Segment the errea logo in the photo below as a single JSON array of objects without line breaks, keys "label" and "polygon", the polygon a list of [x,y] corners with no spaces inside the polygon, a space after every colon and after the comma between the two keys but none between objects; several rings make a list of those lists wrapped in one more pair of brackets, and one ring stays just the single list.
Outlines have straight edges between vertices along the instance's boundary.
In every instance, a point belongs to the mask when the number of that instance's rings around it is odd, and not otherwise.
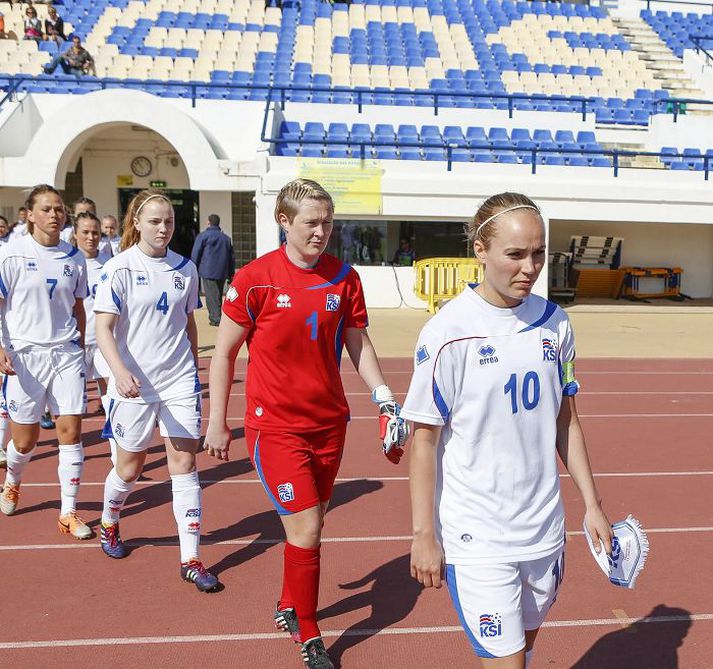
[{"label": "errea logo", "polygon": [[277,308],[291,308],[291,297],[286,294],[277,294]]},{"label": "errea logo", "polygon": [[498,362],[495,349],[492,345],[489,344],[481,346],[478,350],[478,353],[480,357],[479,361],[480,365],[484,365]]}]

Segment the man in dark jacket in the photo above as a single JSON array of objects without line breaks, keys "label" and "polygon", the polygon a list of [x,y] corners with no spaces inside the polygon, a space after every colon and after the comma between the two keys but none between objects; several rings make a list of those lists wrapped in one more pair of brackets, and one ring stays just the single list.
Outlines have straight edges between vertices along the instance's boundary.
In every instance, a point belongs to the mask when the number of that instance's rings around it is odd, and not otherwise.
[{"label": "man in dark jacket", "polygon": [[199,275],[202,280],[209,316],[209,324],[217,327],[221,318],[221,305],[224,285],[227,278],[231,278],[235,271],[232,240],[220,230],[220,219],[218,215],[212,213],[208,218],[208,227],[196,237],[190,258],[197,266]]}]

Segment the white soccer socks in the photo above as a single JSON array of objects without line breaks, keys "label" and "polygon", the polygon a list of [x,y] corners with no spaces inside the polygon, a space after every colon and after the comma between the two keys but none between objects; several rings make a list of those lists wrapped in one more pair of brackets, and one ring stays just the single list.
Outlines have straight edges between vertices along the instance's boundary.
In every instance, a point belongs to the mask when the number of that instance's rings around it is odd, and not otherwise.
[{"label": "white soccer socks", "polygon": [[194,472],[185,474],[171,475],[173,500],[173,510],[177,525],[180,546],[181,562],[185,563],[192,559],[198,559],[199,551],[201,520],[201,491],[198,474],[195,470]]},{"label": "white soccer socks", "polygon": [[8,444],[6,449],[7,459],[7,470],[5,482],[8,485],[17,485],[21,482],[23,470],[34,454],[35,448],[27,453],[19,453],[16,449],[12,440]]},{"label": "white soccer socks", "polygon": [[103,525],[110,525],[118,522],[121,511],[128,497],[135,485],[135,481],[127,482],[120,478],[117,473],[115,468],[112,468],[107,476],[105,481],[102,520]]},{"label": "white soccer socks", "polygon": [[84,462],[84,456],[82,442],[69,445],[59,444],[58,467],[58,476],[61,488],[61,505],[60,516],[63,516],[73,511],[76,511],[76,499],[78,494]]}]

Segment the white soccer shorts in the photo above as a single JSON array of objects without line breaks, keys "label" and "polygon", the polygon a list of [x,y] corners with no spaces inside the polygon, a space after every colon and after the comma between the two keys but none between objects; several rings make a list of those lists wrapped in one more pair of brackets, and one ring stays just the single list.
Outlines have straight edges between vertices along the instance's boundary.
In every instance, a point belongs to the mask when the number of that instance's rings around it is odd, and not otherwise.
[{"label": "white soccer shorts", "polygon": [[86,410],[84,350],[72,343],[62,347],[29,349],[24,351],[8,351],[15,374],[6,376],[3,385],[3,390],[6,406],[11,420],[20,424],[33,424],[38,422],[45,411],[46,406],[54,416],[75,415],[83,415]]},{"label": "white soccer shorts", "polygon": [[200,439],[201,427],[201,395],[197,394],[187,398],[183,398],[145,404],[111,399],[106,422],[102,436],[106,438],[113,438],[122,449],[132,452],[141,452],[148,449],[157,421],[161,437],[196,439]]},{"label": "white soccer shorts", "polygon": [[109,368],[100,350],[96,344],[85,345],[85,358],[86,376],[87,380],[95,380],[101,378],[108,378],[110,373]]},{"label": "white soccer shorts", "polygon": [[556,598],[557,592],[564,575],[564,547],[549,556],[528,561],[494,564],[460,565],[446,565],[446,576],[448,589],[462,625],[477,655],[486,658],[498,658],[512,655],[525,647],[525,631],[539,629]]}]

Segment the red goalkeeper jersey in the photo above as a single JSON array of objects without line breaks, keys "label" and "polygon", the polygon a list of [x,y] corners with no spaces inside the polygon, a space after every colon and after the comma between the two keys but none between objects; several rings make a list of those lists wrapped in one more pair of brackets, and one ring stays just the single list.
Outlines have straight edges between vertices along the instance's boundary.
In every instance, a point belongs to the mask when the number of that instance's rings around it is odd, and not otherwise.
[{"label": "red goalkeeper jersey", "polygon": [[306,269],[298,268],[288,259],[284,246],[253,261],[237,272],[224,301],[223,312],[239,325],[249,330],[247,341],[249,353],[246,387],[246,425],[257,430],[292,432],[323,429],[348,418],[349,411],[339,371],[345,328],[366,328],[368,321],[362,286],[358,274],[349,265],[330,255],[323,254],[314,268]]}]

